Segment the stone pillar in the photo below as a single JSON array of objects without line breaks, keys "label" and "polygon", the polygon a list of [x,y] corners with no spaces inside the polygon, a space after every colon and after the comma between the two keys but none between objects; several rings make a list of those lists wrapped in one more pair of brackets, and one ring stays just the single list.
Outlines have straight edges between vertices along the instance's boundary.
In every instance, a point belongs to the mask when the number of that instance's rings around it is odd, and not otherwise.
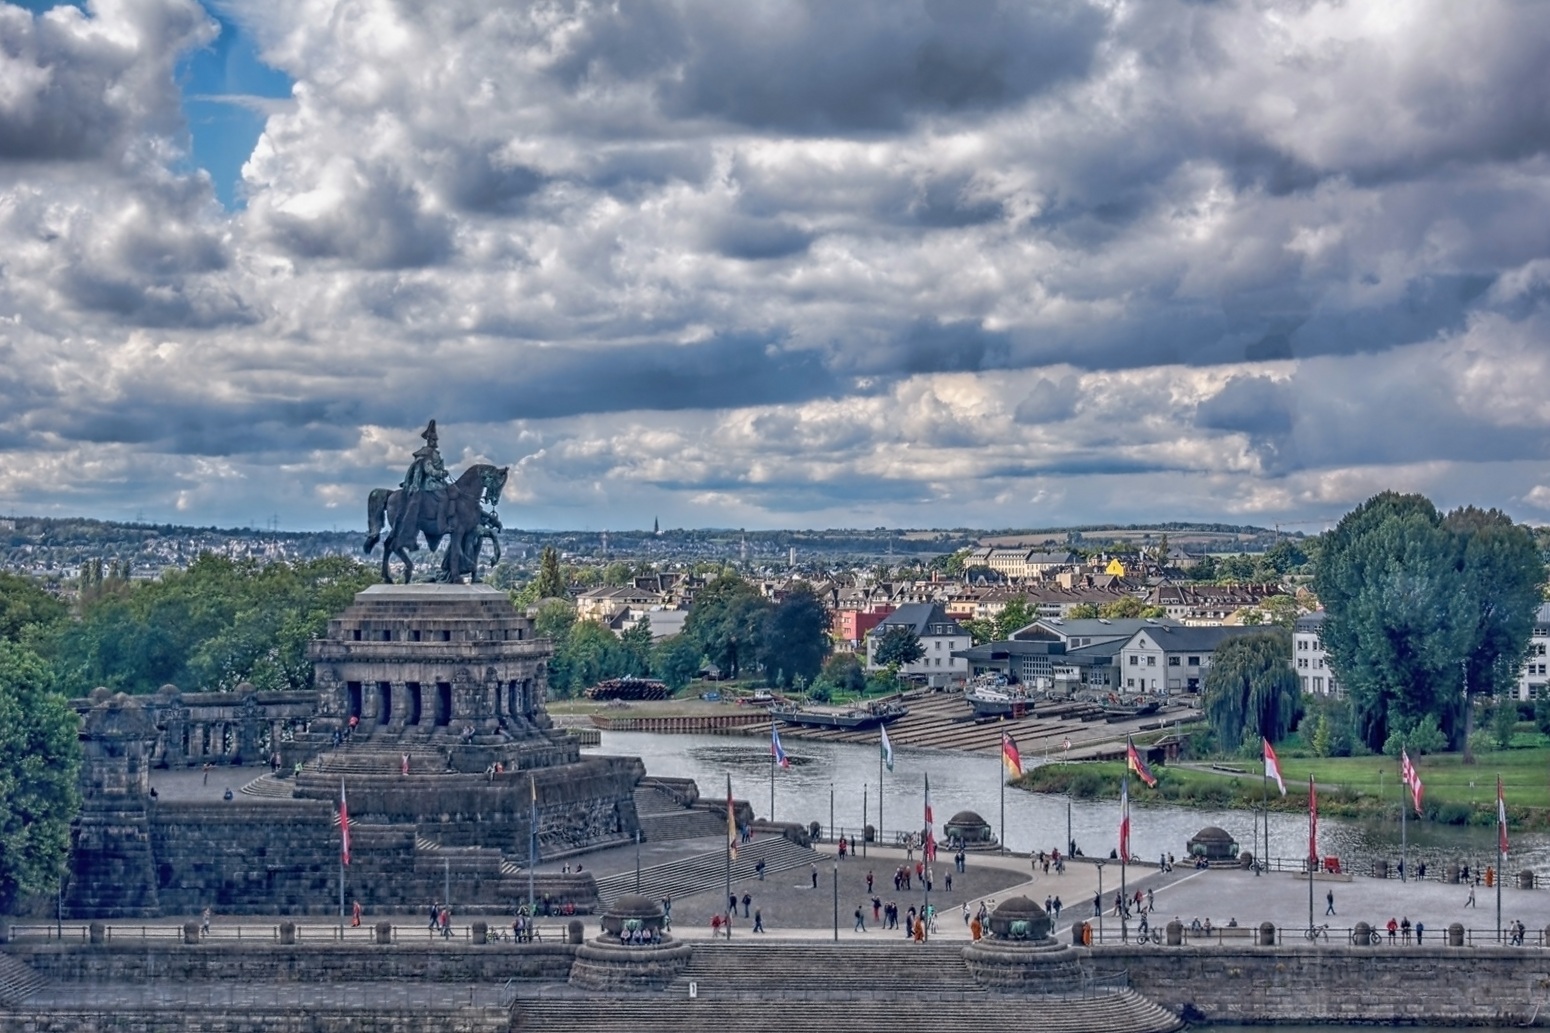
[{"label": "stone pillar", "polygon": [[1262,923],[1259,927],[1258,934],[1258,944],[1261,946],[1275,946],[1276,940],[1276,928],[1273,923],[1267,921]]},{"label": "stone pillar", "polygon": [[1385,880],[1388,876],[1389,866],[1387,859],[1378,859],[1373,861],[1372,866],[1372,877]]},{"label": "stone pillar", "polygon": [[286,920],[279,923],[279,942],[283,945],[294,945],[296,942],[296,924],[292,921]]},{"label": "stone pillar", "polygon": [[1367,922],[1358,922],[1354,928],[1353,935],[1355,945],[1359,947],[1366,947],[1371,945],[1372,933],[1372,928]]},{"label": "stone pillar", "polygon": [[102,945],[106,942],[105,929],[105,924],[99,921],[94,921],[89,924],[88,931],[90,944],[95,945]]},{"label": "stone pillar", "polygon": [[182,940],[185,945],[196,945],[200,942],[199,927],[199,923],[195,921],[186,921],[182,927]]},{"label": "stone pillar", "polygon": [[1445,870],[1445,876],[1446,882],[1453,885],[1457,885],[1461,880],[1461,866],[1458,864],[1449,864]]},{"label": "stone pillar", "polygon": [[1464,945],[1465,939],[1465,933],[1464,926],[1460,923],[1455,922],[1449,925],[1447,932],[1447,942],[1449,946],[1460,947]]},{"label": "stone pillar", "polygon": [[472,943],[477,944],[483,944],[487,942],[488,938],[488,924],[484,921],[473,921],[470,926]]},{"label": "stone pillar", "polygon": [[392,938],[393,928],[391,923],[387,921],[379,921],[375,926],[375,943],[382,945],[392,944]]},{"label": "stone pillar", "polygon": [[1517,880],[1518,888],[1526,890],[1533,889],[1535,885],[1535,876],[1533,870],[1523,870],[1518,873]]},{"label": "stone pillar", "polygon": [[1183,927],[1181,922],[1177,921],[1171,921],[1167,924],[1166,931],[1166,943],[1170,946],[1181,946],[1183,942]]}]

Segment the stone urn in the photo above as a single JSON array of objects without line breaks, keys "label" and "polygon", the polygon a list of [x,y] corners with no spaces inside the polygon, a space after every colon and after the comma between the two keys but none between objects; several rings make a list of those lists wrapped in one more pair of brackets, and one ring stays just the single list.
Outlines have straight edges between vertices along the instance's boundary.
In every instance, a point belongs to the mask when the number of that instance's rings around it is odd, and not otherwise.
[{"label": "stone urn", "polygon": [[1232,862],[1236,860],[1240,851],[1239,845],[1231,835],[1219,827],[1209,826],[1203,828],[1185,844],[1187,852],[1191,857],[1203,858],[1211,862]]}]

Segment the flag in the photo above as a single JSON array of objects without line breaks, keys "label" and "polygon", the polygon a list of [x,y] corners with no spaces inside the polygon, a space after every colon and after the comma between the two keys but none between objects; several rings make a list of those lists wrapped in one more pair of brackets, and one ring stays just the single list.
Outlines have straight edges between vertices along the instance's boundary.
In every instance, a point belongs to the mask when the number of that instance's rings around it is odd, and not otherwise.
[{"label": "flag", "polygon": [[892,771],[894,767],[894,759],[893,750],[886,731],[886,726],[880,726],[881,738],[880,742],[881,756],[887,770]]},{"label": "flag", "polygon": [[1501,778],[1498,774],[1497,782],[1498,798],[1498,849],[1503,855],[1508,852],[1507,818],[1506,813]]},{"label": "flag", "polygon": [[929,773],[925,777],[924,816],[925,829],[922,854],[924,860],[934,860],[936,855],[936,842],[934,838],[933,824],[933,816],[929,792]]},{"label": "flag", "polygon": [[730,857],[735,860],[738,852],[738,838],[739,832],[736,819],[730,782],[730,776],[727,775],[727,812],[728,834],[728,848]]},{"label": "flag", "polygon": [[1318,856],[1317,841],[1317,814],[1316,789],[1313,777],[1310,773],[1309,780],[1309,858],[1311,862],[1316,864]]},{"label": "flag", "polygon": [[781,744],[778,733],[778,727],[772,721],[772,741],[771,748],[775,763],[784,769],[789,769],[790,761]]},{"label": "flag", "polygon": [[1002,757],[1005,768],[1014,778],[1023,775],[1023,769],[1019,751],[1014,739],[1009,734],[1003,731],[1002,742]]},{"label": "flag", "polygon": [[341,776],[341,789],[339,811],[339,820],[341,831],[341,863],[347,866],[350,862],[350,839],[349,820],[344,780]]},{"label": "flag", "polygon": [[1130,845],[1130,824],[1128,786],[1128,775],[1122,778],[1122,784],[1120,802],[1121,817],[1119,831],[1119,853],[1123,864],[1131,856]]},{"label": "flag", "polygon": [[1129,770],[1135,772],[1140,779],[1150,787],[1155,787],[1157,780],[1127,735],[1127,765]]},{"label": "flag", "polygon": [[1421,812],[1422,783],[1417,771],[1408,757],[1407,750],[1402,749],[1401,764],[1401,784],[1411,789],[1414,807],[1418,816]]},{"label": "flag", "polygon": [[1277,783],[1280,794],[1284,797],[1287,792],[1279,765],[1277,756],[1267,738],[1262,737],[1265,775],[1274,779]]}]

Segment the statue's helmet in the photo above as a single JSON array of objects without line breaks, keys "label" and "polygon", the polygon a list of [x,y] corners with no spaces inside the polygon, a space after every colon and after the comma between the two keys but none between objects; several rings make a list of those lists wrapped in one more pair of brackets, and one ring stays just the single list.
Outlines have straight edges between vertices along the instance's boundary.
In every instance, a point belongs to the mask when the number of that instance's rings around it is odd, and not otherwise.
[{"label": "statue's helmet", "polygon": [[437,438],[438,438],[435,419],[431,419],[421,436],[426,442],[434,448],[437,444]]}]

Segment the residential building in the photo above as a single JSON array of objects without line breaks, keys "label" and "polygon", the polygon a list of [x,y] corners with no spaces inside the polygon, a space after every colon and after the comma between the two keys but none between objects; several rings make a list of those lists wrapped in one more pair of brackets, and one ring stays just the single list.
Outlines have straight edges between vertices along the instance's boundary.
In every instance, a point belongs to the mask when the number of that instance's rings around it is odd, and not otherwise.
[{"label": "residential building", "polygon": [[662,596],[657,592],[638,588],[632,585],[627,587],[605,586],[586,590],[578,594],[576,601],[577,618],[581,620],[594,620],[607,623],[625,609],[648,609],[663,605]]},{"label": "residential building", "polygon": [[1214,651],[1225,641],[1248,634],[1263,634],[1265,630],[1252,626],[1185,626],[1161,623],[1137,631],[1118,652],[1119,691],[1160,695],[1196,694],[1200,691]]},{"label": "residential building", "polygon": [[867,635],[895,610],[891,605],[883,604],[868,610],[846,609],[835,609],[831,616],[831,635],[838,649],[854,652],[867,640]]},{"label": "residential building", "polygon": [[1152,588],[1145,600],[1148,605],[1162,607],[1170,618],[1187,625],[1216,626],[1224,623],[1239,610],[1261,606],[1270,597],[1282,594],[1281,586],[1268,584],[1247,584],[1227,585],[1185,584],[1163,581]]},{"label": "residential building", "polygon": [[1550,603],[1544,603],[1537,608],[1528,649],[1518,678],[1517,695],[1520,700],[1536,700],[1550,696],[1550,649]]},{"label": "residential building", "polygon": [[1321,610],[1301,616],[1295,621],[1293,636],[1293,666],[1297,674],[1302,692],[1306,695],[1336,696],[1342,693],[1334,672],[1330,666],[1321,639],[1321,633],[1326,614]]},{"label": "residential building", "polygon": [[900,674],[925,678],[932,686],[943,686],[964,680],[968,672],[968,662],[956,653],[970,648],[971,639],[967,630],[947,615],[941,605],[933,603],[914,603],[901,606],[876,625],[866,637],[868,670],[877,670],[882,666],[875,661],[876,650],[883,637],[895,626],[911,627],[919,639],[924,652],[918,661],[900,668]]}]

